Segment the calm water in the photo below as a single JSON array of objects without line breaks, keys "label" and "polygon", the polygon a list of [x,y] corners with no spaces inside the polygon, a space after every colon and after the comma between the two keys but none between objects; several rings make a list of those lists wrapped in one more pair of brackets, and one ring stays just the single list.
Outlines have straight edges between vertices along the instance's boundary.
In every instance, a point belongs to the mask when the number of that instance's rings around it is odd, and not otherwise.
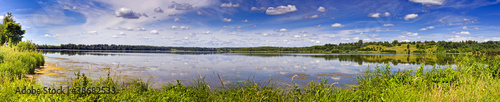
[{"label": "calm water", "polygon": [[328,79],[328,83],[338,83],[337,86],[342,86],[356,84],[356,74],[360,74],[369,67],[372,68],[377,64],[381,65],[386,64],[393,66],[393,70],[401,70],[419,67],[421,63],[425,63],[426,67],[430,68],[434,65],[442,66],[448,63],[453,64],[452,57],[458,55],[447,55],[443,54],[435,55],[407,55],[385,54],[314,54],[292,53],[227,53],[205,52],[188,52],[174,53],[164,52],[160,53],[142,52],[49,52],[44,54],[47,62],[52,63],[52,66],[60,67],[62,69],[49,71],[49,72],[58,74],[46,75],[41,75],[37,77],[40,82],[46,85],[59,84],[72,77],[74,72],[80,71],[89,75],[96,80],[101,76],[105,76],[109,70],[110,74],[125,80],[128,79],[138,79],[149,80],[155,86],[159,86],[166,83],[174,83],[177,79],[184,83],[189,83],[196,79],[200,76],[204,76],[206,81],[212,86],[216,86],[220,85],[219,76],[223,79],[225,84],[233,84],[239,81],[245,81],[249,79],[264,83],[270,81],[275,84],[285,84],[291,81],[293,75],[297,75],[293,81],[300,83],[305,83],[311,81],[317,82],[322,78]]}]

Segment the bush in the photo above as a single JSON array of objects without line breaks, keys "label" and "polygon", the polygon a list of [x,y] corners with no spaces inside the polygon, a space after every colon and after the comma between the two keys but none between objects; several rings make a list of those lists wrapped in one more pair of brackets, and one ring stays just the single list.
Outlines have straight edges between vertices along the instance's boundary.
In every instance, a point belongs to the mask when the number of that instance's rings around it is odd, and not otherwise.
[{"label": "bush", "polygon": [[29,51],[36,51],[37,47],[36,44],[31,42],[31,40],[27,40],[29,41],[25,41],[19,42],[16,46],[17,50],[22,52]]}]

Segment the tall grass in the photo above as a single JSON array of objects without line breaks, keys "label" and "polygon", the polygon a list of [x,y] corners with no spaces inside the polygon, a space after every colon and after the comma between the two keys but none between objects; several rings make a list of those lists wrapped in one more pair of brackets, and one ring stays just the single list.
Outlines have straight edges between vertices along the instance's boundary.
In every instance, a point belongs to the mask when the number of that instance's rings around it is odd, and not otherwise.
[{"label": "tall grass", "polygon": [[39,67],[39,66],[43,66],[45,62],[42,54],[36,51],[36,47],[32,47],[36,45],[35,44],[30,42],[31,41],[27,41],[25,42],[21,42],[15,46],[11,47],[3,47],[5,46],[0,47],[0,71],[5,72],[11,73],[17,76],[21,76],[24,74],[30,74],[34,73],[35,69]]},{"label": "tall grass", "polygon": [[422,66],[417,68],[400,71],[395,71],[388,65],[376,66],[373,68],[368,68],[364,73],[357,76],[357,80],[359,84],[352,87],[338,87],[331,83],[327,83],[327,79],[321,79],[320,82],[309,82],[307,86],[303,87],[299,87],[293,80],[287,85],[274,85],[270,83],[259,83],[249,79],[249,80],[219,87],[210,87],[202,76],[191,83],[182,83],[179,81],[173,84],[168,84],[159,89],[150,87],[149,81],[137,80],[133,80],[126,82],[117,82],[110,76],[104,77],[97,80],[93,80],[89,78],[82,73],[75,73],[73,80],[67,82],[73,87],[86,86],[111,86],[116,87],[119,91],[114,94],[14,94],[16,87],[25,85],[37,87],[43,87],[29,79],[22,79],[10,78],[8,73],[4,72],[0,73],[0,92],[0,100],[25,101],[67,101],[72,100],[77,101],[498,101],[500,98],[499,62],[500,58],[482,55],[472,55],[464,57],[456,58],[456,67],[452,68],[451,66],[426,68]]}]

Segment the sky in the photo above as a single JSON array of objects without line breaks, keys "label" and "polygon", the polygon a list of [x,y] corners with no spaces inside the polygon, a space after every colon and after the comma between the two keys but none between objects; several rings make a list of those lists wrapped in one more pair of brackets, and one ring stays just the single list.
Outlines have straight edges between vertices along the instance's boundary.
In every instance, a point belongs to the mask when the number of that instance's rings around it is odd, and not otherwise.
[{"label": "sky", "polygon": [[475,40],[480,42],[500,40],[500,0],[0,0],[0,14],[12,13],[16,21],[21,24],[26,31],[23,40],[31,40],[38,44],[58,45],[71,43],[76,44],[111,44],[134,45],[173,46],[200,47],[248,47],[265,46],[298,47],[361,41],[365,42],[376,41],[391,41],[395,40],[404,41],[452,41]]}]

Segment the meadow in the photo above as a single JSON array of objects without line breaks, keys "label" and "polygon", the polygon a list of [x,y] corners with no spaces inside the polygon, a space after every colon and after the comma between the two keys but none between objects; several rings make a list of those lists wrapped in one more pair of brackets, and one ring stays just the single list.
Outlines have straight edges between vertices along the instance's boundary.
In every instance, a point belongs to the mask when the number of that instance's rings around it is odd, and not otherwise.
[{"label": "meadow", "polygon": [[[123,81],[118,81],[111,73],[109,69],[107,76],[103,76],[98,79],[91,79],[83,73],[74,73],[74,77],[68,83],[70,88],[85,87],[114,87],[117,91],[113,93],[100,94],[92,93],[78,94],[74,93],[54,94],[24,94],[16,93],[17,88],[24,86],[43,89],[43,86],[31,78],[25,77],[33,74],[35,69],[44,65],[43,55],[34,48],[34,44],[30,42],[21,42],[16,46],[4,47],[0,47],[0,57],[2,61],[0,64],[0,100],[13,101],[495,101],[500,99],[500,83],[499,79],[500,72],[499,57],[482,54],[471,55],[456,57],[454,59],[456,67],[440,67],[424,68],[423,66],[416,68],[406,68],[408,70],[392,71],[390,65],[378,65],[367,68],[363,74],[357,75],[358,85],[343,87],[339,87],[332,83],[327,83],[326,78],[316,81],[311,81],[305,86],[300,86],[294,80],[295,76],[291,78],[289,83],[284,85],[277,85],[272,83],[272,81],[264,82],[258,82],[251,79],[237,83],[224,85],[221,78],[219,77],[220,82],[206,82],[205,77],[200,75],[198,79],[187,83],[179,82],[165,85],[161,88],[152,88],[149,81],[139,79]],[[210,87],[207,83],[221,83],[221,87]],[[57,88],[60,86],[52,86],[52,88]]]}]

